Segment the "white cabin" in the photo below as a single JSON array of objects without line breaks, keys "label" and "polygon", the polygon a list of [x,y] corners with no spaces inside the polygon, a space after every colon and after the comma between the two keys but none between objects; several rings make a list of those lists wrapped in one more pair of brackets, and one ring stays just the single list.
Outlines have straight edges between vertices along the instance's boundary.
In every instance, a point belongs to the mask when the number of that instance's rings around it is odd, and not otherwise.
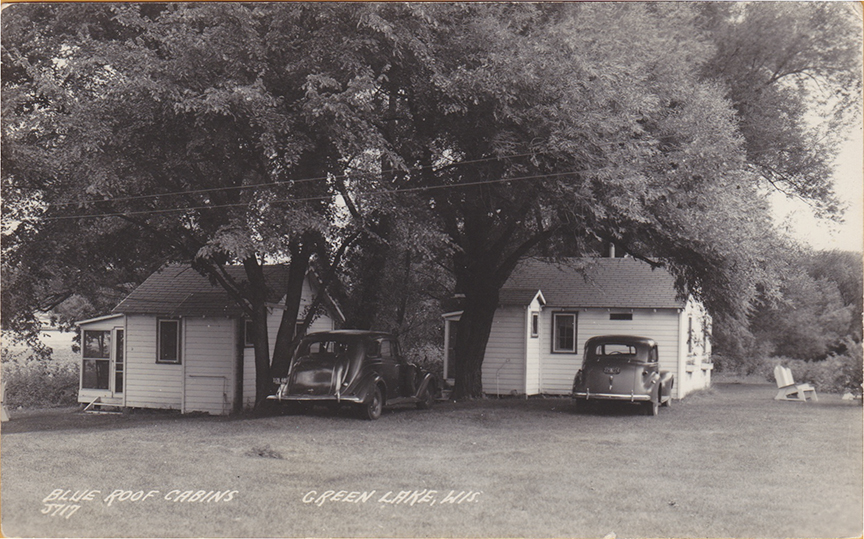
[{"label": "white cabin", "polygon": [[[215,286],[188,265],[168,265],[149,277],[114,309],[114,314],[77,322],[81,332],[81,372],[78,402],[90,403],[97,399],[100,404],[123,407],[173,409],[183,412],[204,412],[221,415],[230,413],[238,400],[243,408],[254,405],[255,393],[254,351],[246,333],[247,320],[239,308],[222,288]],[[326,296],[323,309],[309,328],[309,332],[333,329],[345,319],[337,305]],[[268,329],[271,357],[284,306],[284,298],[273,292],[269,302]],[[302,319],[320,287],[311,271],[304,284],[300,313]],[[287,266],[265,266],[267,283],[284,283],[287,279]],[[227,268],[235,279],[243,280],[243,267],[236,266]],[[238,390],[238,377],[242,377],[242,391]]]},{"label": "white cabin", "polygon": [[[691,298],[682,299],[677,296],[672,275],[663,269],[653,269],[647,263],[629,257],[623,258],[568,259],[553,262],[530,258],[519,265],[501,291],[482,367],[482,385],[485,393],[493,395],[569,395],[574,377],[582,362],[584,344],[589,338],[602,335],[631,335],[651,338],[658,342],[660,368],[674,373],[673,397],[678,399],[695,390],[709,387],[711,382],[710,317],[700,303]],[[452,378],[453,350],[452,344],[461,312],[456,311],[445,314],[445,377]]]}]

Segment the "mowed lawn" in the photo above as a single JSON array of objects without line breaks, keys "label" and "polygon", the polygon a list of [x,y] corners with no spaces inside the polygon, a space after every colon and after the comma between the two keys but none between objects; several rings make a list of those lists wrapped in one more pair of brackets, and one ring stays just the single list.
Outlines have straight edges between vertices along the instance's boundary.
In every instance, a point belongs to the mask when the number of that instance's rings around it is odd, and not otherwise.
[{"label": "mowed lawn", "polygon": [[69,410],[20,412],[2,426],[2,530],[5,536],[418,537],[600,537],[613,533],[620,537],[846,537],[862,535],[862,406],[824,393],[818,403],[775,402],[771,385],[718,384],[711,391],[695,394],[649,418],[627,405],[577,415],[567,398],[510,399],[440,404],[428,412],[408,408],[389,410],[376,422],[362,421],[345,409],[333,417],[323,409],[304,415],[228,418],[140,412],[120,416],[86,415]]}]

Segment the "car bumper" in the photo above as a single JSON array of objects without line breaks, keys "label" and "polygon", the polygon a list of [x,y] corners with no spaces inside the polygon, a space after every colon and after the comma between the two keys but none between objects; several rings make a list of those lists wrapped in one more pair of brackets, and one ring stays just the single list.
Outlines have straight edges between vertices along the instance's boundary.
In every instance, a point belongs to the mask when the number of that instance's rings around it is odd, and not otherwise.
[{"label": "car bumper", "polygon": [[592,399],[611,400],[634,402],[641,401],[651,401],[651,395],[638,394],[626,394],[604,393],[594,393],[577,391],[572,394],[573,399],[577,399],[588,400]]},{"label": "car bumper", "polygon": [[289,395],[285,396],[271,395],[267,397],[267,400],[281,402],[337,402],[360,403],[364,402],[361,398],[354,396],[315,395]]}]

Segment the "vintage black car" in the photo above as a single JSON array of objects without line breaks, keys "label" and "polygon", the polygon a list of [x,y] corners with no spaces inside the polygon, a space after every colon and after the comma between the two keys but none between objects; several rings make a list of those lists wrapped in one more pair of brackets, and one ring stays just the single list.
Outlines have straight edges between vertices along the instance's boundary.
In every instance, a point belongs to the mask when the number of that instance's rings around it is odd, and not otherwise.
[{"label": "vintage black car", "polygon": [[271,402],[291,404],[325,404],[334,408],[345,402],[357,406],[363,417],[373,420],[381,416],[383,406],[412,403],[421,408],[430,408],[438,394],[438,383],[433,375],[408,362],[401,356],[397,339],[389,333],[357,330],[338,330],[310,334],[303,338],[291,360],[286,377],[281,379],[277,393],[267,397]]},{"label": "vintage black car", "polygon": [[648,415],[657,415],[660,404],[670,406],[674,377],[672,373],[659,370],[658,345],[653,339],[633,336],[600,336],[589,339],[586,343],[582,367],[576,374],[573,385],[572,396],[577,406],[581,406],[592,400],[609,400],[630,402],[642,405]]}]

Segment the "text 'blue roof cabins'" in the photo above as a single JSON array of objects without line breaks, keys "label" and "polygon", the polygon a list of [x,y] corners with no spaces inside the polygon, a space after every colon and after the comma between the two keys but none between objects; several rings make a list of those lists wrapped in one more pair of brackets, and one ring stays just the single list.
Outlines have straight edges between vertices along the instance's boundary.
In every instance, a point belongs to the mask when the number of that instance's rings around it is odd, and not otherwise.
[{"label": "text 'blue roof cabins'", "polygon": [[[694,390],[709,387],[712,367],[710,360],[710,318],[701,304],[691,298],[681,298],[676,293],[673,276],[667,271],[630,257],[620,258],[574,258],[551,261],[536,259],[525,260],[516,269],[501,291],[482,367],[482,384],[485,393],[496,395],[570,394],[575,374],[581,365],[584,344],[591,337],[603,335],[632,335],[652,338],[658,342],[660,369],[672,372],[676,378],[672,396],[679,399]],[[453,344],[462,311],[445,313],[445,378],[453,379]]]},{"label": "text 'blue roof cabins'", "polygon": [[[254,353],[242,311],[221,287],[215,286],[188,265],[168,265],[149,277],[113,310],[113,314],[80,322],[82,357],[79,402],[128,407],[174,409],[184,412],[230,413],[237,403],[244,408],[253,405],[255,397],[255,374]],[[323,312],[311,324],[309,331],[331,330],[344,319],[336,303],[325,296]],[[271,292],[268,302],[268,331],[271,355],[284,308],[284,298]],[[304,283],[300,312],[302,317],[319,289],[319,284],[310,271]],[[288,266],[265,266],[266,281],[282,288],[288,277]],[[246,280],[242,266],[227,267],[230,275],[239,282]],[[242,386],[236,383],[242,377]]]}]

